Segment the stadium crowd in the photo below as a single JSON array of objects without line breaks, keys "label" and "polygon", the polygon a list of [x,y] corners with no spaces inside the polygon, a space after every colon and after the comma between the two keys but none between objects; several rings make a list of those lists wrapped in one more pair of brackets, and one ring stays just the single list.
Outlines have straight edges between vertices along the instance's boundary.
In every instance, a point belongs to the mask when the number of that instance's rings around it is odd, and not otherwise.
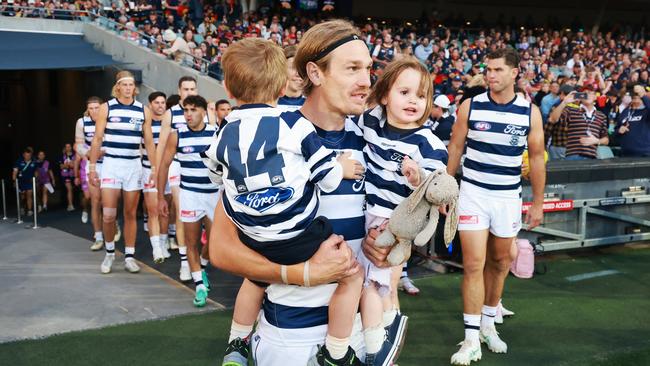
[{"label": "stadium crowd", "polygon": [[[650,41],[645,34],[621,31],[589,33],[581,29],[551,29],[539,27],[448,28],[445,24],[458,24],[453,17],[442,22],[423,20],[416,23],[375,21],[369,18],[355,21],[373,59],[372,80],[376,80],[388,62],[411,54],[425,65],[431,73],[436,93],[448,97],[449,103],[440,98],[436,106],[445,110],[434,112],[441,128],[448,132],[458,104],[464,96],[480,92],[485,88],[484,75],[486,53],[509,45],[517,50],[521,58],[518,90],[527,98],[540,107],[545,125],[546,139],[552,159],[564,159],[568,145],[570,154],[577,158],[608,158],[614,155],[610,147],[614,146],[615,155],[650,156],[650,130],[645,123],[635,123],[648,120],[650,84]],[[18,4],[41,9],[20,9],[4,0],[0,8],[0,14],[7,16],[38,17],[72,19],[84,16],[103,15],[117,22],[112,26],[125,38],[163,54],[182,64],[222,80],[221,57],[230,44],[242,39],[258,37],[271,40],[282,46],[298,44],[306,30],[329,15],[335,2],[325,2],[314,8],[306,8],[302,2],[298,4],[289,1],[261,2],[257,10],[248,10],[243,1],[177,1],[84,1],[64,2],[35,0]],[[594,123],[576,111],[580,105],[593,105],[598,113]],[[587,128],[596,138],[580,142]],[[571,129],[567,121],[572,118],[574,122]]]}]

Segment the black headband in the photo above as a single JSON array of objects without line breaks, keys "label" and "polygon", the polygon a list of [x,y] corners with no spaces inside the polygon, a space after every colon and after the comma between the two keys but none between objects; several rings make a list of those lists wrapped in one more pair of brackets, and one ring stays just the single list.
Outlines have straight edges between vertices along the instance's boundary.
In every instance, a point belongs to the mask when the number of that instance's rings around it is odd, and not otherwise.
[{"label": "black headband", "polygon": [[310,61],[315,62],[316,62],[323,58],[333,51],[334,50],[342,45],[351,41],[358,40],[360,39],[358,35],[353,34],[348,36],[347,36],[331,44],[327,47],[321,51]]}]

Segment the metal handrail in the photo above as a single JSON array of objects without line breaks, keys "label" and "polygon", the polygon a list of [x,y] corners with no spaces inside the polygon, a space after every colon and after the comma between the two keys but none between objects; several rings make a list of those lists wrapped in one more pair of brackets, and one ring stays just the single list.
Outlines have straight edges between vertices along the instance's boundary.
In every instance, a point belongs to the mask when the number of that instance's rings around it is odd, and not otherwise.
[{"label": "metal handrail", "polygon": [[[52,12],[47,8],[15,6],[14,5],[0,6],[0,17],[5,15],[1,14],[6,12],[8,7],[16,13],[20,11],[32,11],[37,10],[39,13],[39,18],[52,17],[56,17],[56,12],[60,13],[71,14],[71,19],[59,19],[59,20],[82,21],[88,21],[83,17],[90,18],[101,27],[108,30],[116,30],[114,28],[120,28],[119,30],[124,30],[138,34],[138,40],[142,39],[146,39],[158,46],[170,47],[171,45],[165,41],[161,42],[154,38],[136,29],[131,29],[116,21],[101,14],[104,10],[99,8],[100,14],[86,10],[82,10],[56,9]],[[200,60],[205,66],[205,70],[197,70],[184,63],[180,63],[181,66],[190,68],[203,74],[208,74],[208,67],[212,62],[204,57],[199,58],[188,52],[177,50],[187,56],[191,57],[193,61]],[[115,26],[112,29],[102,24],[109,24]],[[40,11],[44,11],[48,14],[46,14]]]}]

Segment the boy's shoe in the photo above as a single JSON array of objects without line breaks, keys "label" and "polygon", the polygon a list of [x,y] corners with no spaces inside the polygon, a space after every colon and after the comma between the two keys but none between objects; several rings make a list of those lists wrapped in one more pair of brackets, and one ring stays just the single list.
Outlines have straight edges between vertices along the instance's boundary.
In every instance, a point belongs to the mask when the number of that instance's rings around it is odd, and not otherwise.
[{"label": "boy's shoe", "polygon": [[106,274],[110,273],[112,269],[112,265],[113,265],[115,259],[115,255],[113,254],[106,254],[104,259],[100,267],[101,271],[101,273]]},{"label": "boy's shoe", "polygon": [[207,274],[205,270],[202,270],[202,279],[203,283],[207,290],[208,291],[210,291],[211,287],[210,286],[210,282]]},{"label": "boy's shoe", "polygon": [[222,366],[248,366],[249,346],[248,338],[246,339],[237,338],[228,344],[222,364]]},{"label": "boy's shoe", "polygon": [[169,237],[168,240],[169,245],[169,249],[174,250],[178,250],[178,246],[175,238],[173,237]]},{"label": "boy's shoe", "polygon": [[129,272],[132,273],[138,273],[140,270],[140,268],[134,259],[128,259],[128,257],[125,261],[124,265],[124,269]]},{"label": "boy's shoe", "polygon": [[118,242],[121,238],[122,233],[120,228],[119,224],[116,223],[116,231],[114,237],[114,242]]},{"label": "boy's shoe", "polygon": [[451,360],[451,365],[462,365],[467,366],[473,361],[479,361],[482,356],[480,342],[479,342],[466,339],[457,345],[462,346],[456,353],[452,355]]},{"label": "boy's shoe", "polygon": [[357,357],[355,351],[349,346],[347,351],[344,357],[338,360],[333,359],[327,350],[325,346],[318,345],[318,351],[309,361],[307,366],[360,366],[364,365]]},{"label": "boy's shoe", "polygon": [[199,307],[204,307],[207,301],[207,290],[203,288],[201,288],[196,290],[195,298],[194,298],[193,302],[194,306]]},{"label": "boy's shoe", "polygon": [[86,224],[88,221],[88,212],[86,211],[82,211],[81,220],[82,223]]},{"label": "boy's shoe", "polygon": [[366,354],[366,359],[365,366],[391,366],[396,358],[396,355],[398,347],[390,342],[386,339],[382,345],[381,349],[377,353],[373,354]]},{"label": "boy's shoe", "polygon": [[192,280],[191,273],[189,267],[190,266],[184,266],[182,264],[179,273],[179,277],[182,282],[186,282]]},{"label": "boy's shoe", "polygon": [[151,249],[153,249],[152,254],[154,263],[159,264],[164,262],[165,258],[163,254],[162,249],[160,246],[155,246]]},{"label": "boy's shoe", "polygon": [[408,317],[398,312],[395,317],[393,321],[389,326],[385,327],[388,341],[395,346],[396,349],[394,357],[394,360],[397,360],[402,349],[404,344],[408,322]]},{"label": "boy's shoe", "polygon": [[167,247],[166,243],[161,243],[160,250],[161,248],[162,256],[166,259],[167,259],[171,257],[171,255],[168,250]]},{"label": "boy's shoe", "polygon": [[479,335],[480,342],[486,344],[489,350],[495,353],[507,353],[507,344],[501,340],[495,327],[489,327],[481,328]]}]

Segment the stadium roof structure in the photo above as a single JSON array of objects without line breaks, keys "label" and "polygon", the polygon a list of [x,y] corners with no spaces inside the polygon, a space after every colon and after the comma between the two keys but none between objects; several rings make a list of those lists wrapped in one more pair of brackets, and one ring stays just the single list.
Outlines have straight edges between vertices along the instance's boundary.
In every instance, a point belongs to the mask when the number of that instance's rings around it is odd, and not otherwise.
[{"label": "stadium roof structure", "polygon": [[92,45],[84,40],[82,34],[64,33],[29,32],[1,30],[0,35],[0,70],[23,70],[46,69],[78,69],[100,67],[119,64],[110,57],[94,49]]}]

